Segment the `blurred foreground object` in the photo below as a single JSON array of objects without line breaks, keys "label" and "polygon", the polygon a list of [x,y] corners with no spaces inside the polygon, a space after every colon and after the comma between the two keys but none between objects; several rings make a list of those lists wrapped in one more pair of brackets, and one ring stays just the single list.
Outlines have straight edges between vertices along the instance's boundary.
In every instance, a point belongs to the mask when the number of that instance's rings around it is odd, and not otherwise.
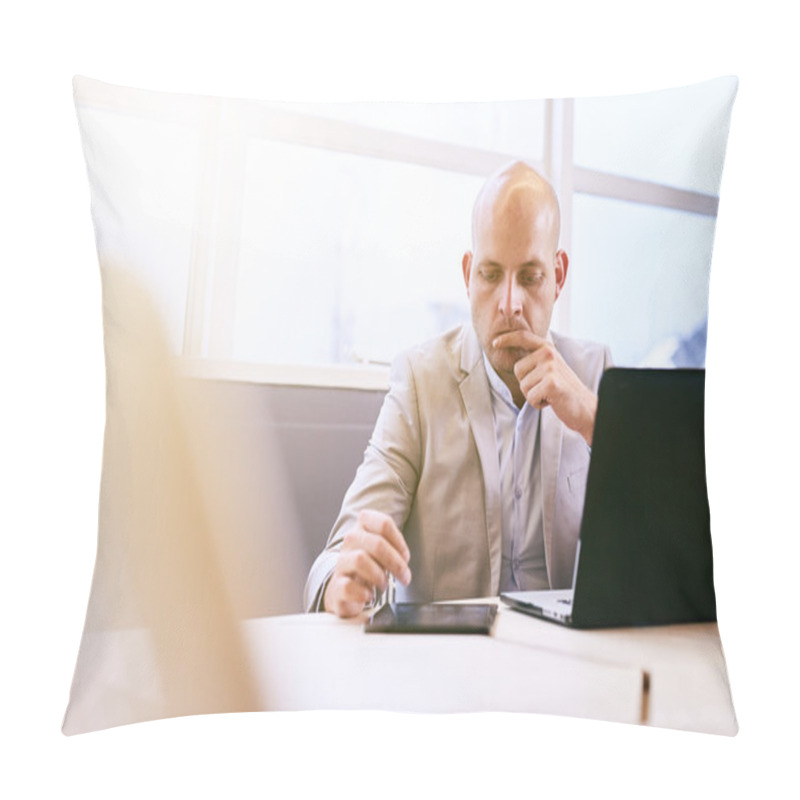
[{"label": "blurred foreground object", "polygon": [[[84,631],[63,728],[66,735],[135,722],[183,715],[263,709],[265,698],[259,696],[241,633],[241,619],[257,615],[292,588],[284,585],[295,572],[292,553],[293,520],[280,485],[281,470],[274,454],[251,453],[242,431],[222,425],[237,409],[220,409],[201,382],[180,378],[176,359],[168,350],[164,326],[146,289],[126,270],[106,265],[102,269],[107,387],[107,416],[104,445],[97,558]],[[257,496],[252,490],[254,469],[262,478],[264,458],[274,465]],[[261,523],[260,540],[255,546],[241,532]]]}]

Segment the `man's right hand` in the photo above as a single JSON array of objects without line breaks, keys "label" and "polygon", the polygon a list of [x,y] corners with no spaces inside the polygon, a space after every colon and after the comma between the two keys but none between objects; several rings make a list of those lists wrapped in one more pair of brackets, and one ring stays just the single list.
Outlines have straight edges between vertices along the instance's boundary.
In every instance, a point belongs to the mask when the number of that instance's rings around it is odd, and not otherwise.
[{"label": "man's right hand", "polygon": [[378,511],[364,510],[359,513],[356,526],[345,535],[337,562],[323,598],[324,609],[345,618],[358,615],[373,598],[375,591],[382,592],[386,589],[388,581],[387,572],[391,574],[405,586],[411,582],[411,573],[408,564],[410,552],[402,535],[392,519],[387,515]]}]

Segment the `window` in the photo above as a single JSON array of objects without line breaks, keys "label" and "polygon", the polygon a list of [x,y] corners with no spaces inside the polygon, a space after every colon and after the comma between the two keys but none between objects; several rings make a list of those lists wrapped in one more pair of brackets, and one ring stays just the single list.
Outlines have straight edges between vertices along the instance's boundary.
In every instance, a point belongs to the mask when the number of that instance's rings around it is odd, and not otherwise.
[{"label": "window", "polygon": [[469,235],[471,203],[483,180],[479,177],[390,160],[269,141],[253,141],[248,147],[234,320],[233,360],[260,363],[387,363],[396,352],[469,318],[460,265]]},{"label": "window", "polygon": [[[571,335],[603,341],[610,346],[614,362],[619,365],[669,365],[678,345],[704,330],[707,315],[708,279],[715,218],[705,215],[577,193],[573,200],[573,236],[570,299]],[[704,364],[704,347],[702,362],[692,364],[685,358],[680,366]]]},{"label": "window", "polygon": [[[105,219],[103,227],[119,233],[100,244],[106,255],[123,254],[141,261],[165,314],[175,350],[207,374],[241,374],[246,366],[249,378],[363,386],[362,377],[385,382],[385,366],[398,351],[468,319],[469,313],[461,272],[461,256],[469,246],[471,205],[486,175],[515,157],[529,160],[553,182],[562,204],[562,245],[570,255],[569,281],[555,308],[553,327],[563,333],[610,343],[617,364],[662,364],[703,363],[707,289],[730,88],[724,79],[688,88],[619,98],[493,103],[425,104],[271,104],[189,97],[177,111],[133,90],[126,109],[104,107],[101,96],[84,113],[102,117],[132,165],[145,165],[146,175],[122,171],[119,180],[137,182],[136,204],[108,203],[124,226]],[[260,371],[264,365],[288,365],[282,373]],[[89,163],[109,155],[92,152]]]},{"label": "window", "polygon": [[192,267],[196,257],[194,252],[201,156],[200,137],[194,125],[142,115],[123,115],[104,110],[87,109],[80,113],[93,117],[93,124],[102,126],[109,132],[105,140],[113,150],[87,153],[87,163],[104,173],[114,175],[114,182],[108,182],[110,197],[92,209],[96,230],[105,236],[97,244],[101,256],[116,264],[134,263],[148,284],[163,316],[171,343],[177,353],[183,348],[186,305]]}]

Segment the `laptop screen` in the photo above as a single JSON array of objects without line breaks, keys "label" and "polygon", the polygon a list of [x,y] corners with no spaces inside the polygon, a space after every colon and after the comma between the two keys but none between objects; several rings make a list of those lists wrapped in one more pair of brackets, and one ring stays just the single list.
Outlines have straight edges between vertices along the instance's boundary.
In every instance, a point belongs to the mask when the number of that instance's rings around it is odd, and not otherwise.
[{"label": "laptop screen", "polygon": [[704,370],[612,369],[606,371],[601,384],[581,531],[580,559],[576,566],[573,623],[584,627],[654,624],[716,620],[708,499],[705,470],[704,417]]}]

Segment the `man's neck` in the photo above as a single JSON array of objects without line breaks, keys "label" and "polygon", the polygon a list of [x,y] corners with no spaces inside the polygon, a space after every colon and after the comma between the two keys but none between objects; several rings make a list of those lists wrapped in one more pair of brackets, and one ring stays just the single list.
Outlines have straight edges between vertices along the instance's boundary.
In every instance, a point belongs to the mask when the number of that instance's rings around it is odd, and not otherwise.
[{"label": "man's neck", "polygon": [[484,361],[486,369],[491,372],[506,386],[510,393],[512,400],[518,409],[522,408],[525,402],[525,397],[521,389],[518,381],[513,371],[507,372],[498,372],[491,364],[484,354]]},{"label": "man's neck", "polygon": [[513,370],[511,371],[495,372],[509,390],[513,401],[518,409],[522,408],[526,399],[521,389],[520,384]]},{"label": "man's neck", "polygon": [[525,396],[522,392],[520,385],[513,373],[511,379],[501,376],[504,382],[510,391],[514,402],[518,409],[522,408],[525,402]]}]

